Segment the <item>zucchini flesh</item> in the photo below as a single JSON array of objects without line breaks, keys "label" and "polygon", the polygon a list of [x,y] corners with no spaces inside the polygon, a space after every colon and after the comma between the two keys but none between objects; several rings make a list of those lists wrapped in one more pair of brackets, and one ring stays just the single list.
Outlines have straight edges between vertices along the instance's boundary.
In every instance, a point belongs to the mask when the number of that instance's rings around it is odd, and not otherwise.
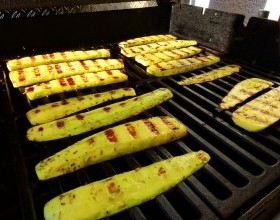
[{"label": "zucchini flesh", "polygon": [[179,85],[188,85],[193,84],[206,82],[211,81],[227,76],[231,75],[231,74],[239,72],[240,68],[240,66],[236,65],[226,65],[228,66],[221,67],[210,71],[205,73],[193,76],[178,82]]},{"label": "zucchini flesh", "polygon": [[154,43],[143,45],[125,48],[122,48],[121,51],[122,54],[128,57],[134,57],[141,54],[152,53],[166,50],[170,50],[178,48],[186,47],[194,45],[198,44],[197,43],[197,41],[193,40],[169,40],[171,41],[166,41]]},{"label": "zucchini flesh", "polygon": [[220,104],[219,105],[219,109],[228,109],[244,101],[255,94],[267,88],[272,87],[273,83],[266,80],[261,79],[257,78],[250,78],[240,82],[233,87],[226,96],[222,99]]},{"label": "zucchini flesh", "polygon": [[280,119],[280,86],[273,89],[247,103],[236,110],[232,114],[232,119],[235,124],[244,129],[251,132],[257,132],[262,130],[268,127],[276,122]]},{"label": "zucchini flesh", "polygon": [[197,54],[201,52],[203,50],[197,47],[191,46],[189,47],[171,50],[166,50],[161,52],[153,53],[138,55],[135,58],[136,61],[141,64],[145,66],[148,66],[152,64],[162,62],[171,60],[180,59],[192,56]]},{"label": "zucchini flesh", "polygon": [[198,57],[175,60],[174,60],[163,62],[158,63],[150,65],[147,69],[147,74],[152,75],[159,77],[168,76],[187,72],[191,71],[208,66],[209,66],[220,61],[220,58],[216,56],[212,55],[207,55],[209,56],[202,56]]},{"label": "zucchini flesh", "polygon": [[68,92],[76,90],[94,87],[106,85],[126,81],[128,78],[126,74],[121,70],[110,70],[108,71],[104,71],[93,73],[87,73],[79,75],[71,76],[70,77],[57,79],[47,82],[25,87],[24,92],[30,100],[38,99],[47,96],[64,92]]},{"label": "zucchini flesh", "polygon": [[94,164],[109,160],[117,157],[160,145],[180,138],[186,135],[187,131],[185,126],[174,118],[168,117],[152,117],[154,118],[145,119],[127,123],[114,127],[90,136],[80,141],[45,159],[37,164],[35,168],[37,176],[40,180],[44,180],[59,176],[82,168]]},{"label": "zucchini flesh", "polygon": [[167,35],[153,35],[141,37],[135,38],[120,42],[118,45],[122,48],[130,47],[139,45],[153,43],[163,41],[171,40],[175,40],[176,38],[176,37],[170,34],[165,34]]},{"label": "zucchini flesh", "polygon": [[96,49],[98,50],[73,51],[55,52],[55,53],[39,55],[24,57],[17,59],[13,59],[8,61],[7,63],[7,67],[9,71],[12,71],[25,68],[34,66],[52,64],[57,63],[74,61],[92,59],[103,58],[110,57],[110,50],[108,49]]},{"label": "zucchini flesh", "polygon": [[173,95],[171,91],[165,88],[160,88],[148,93],[120,102],[109,105],[84,113],[78,114],[61,119],[56,120],[51,122],[31,127],[27,132],[27,136],[28,140],[35,141],[43,141],[54,140],[66,137],[77,135],[107,125],[109,125],[122,120],[138,114],[159,104],[171,98]]},{"label": "zucchini flesh", "polygon": [[64,220],[73,219],[77,220],[81,219],[85,220],[90,219],[100,219],[112,215],[121,211],[148,201],[167,191],[200,169],[210,160],[210,156],[205,151],[200,151],[196,152],[192,152],[171,158],[140,168],[120,174],[73,189],[58,196],[47,202],[44,208],[44,216],[46,220]]},{"label": "zucchini flesh", "polygon": [[26,113],[26,115],[30,123],[33,125],[45,123],[61,118],[65,117],[74,113],[105,102],[111,100],[129,96],[135,96],[136,94],[134,88],[121,88],[119,89],[113,90],[100,93],[91,94],[82,96],[74,97],[55,102],[44,104],[32,109]]},{"label": "zucchini flesh", "polygon": [[42,65],[34,67],[31,67],[10,72],[9,75],[10,79],[12,82],[14,87],[18,87],[31,85],[42,82],[50,81],[50,80],[62,78],[85,73],[97,72],[106,70],[119,69],[124,69],[124,62],[120,59],[97,59],[95,60],[88,60],[68,62],[60,63],[56,64]]}]

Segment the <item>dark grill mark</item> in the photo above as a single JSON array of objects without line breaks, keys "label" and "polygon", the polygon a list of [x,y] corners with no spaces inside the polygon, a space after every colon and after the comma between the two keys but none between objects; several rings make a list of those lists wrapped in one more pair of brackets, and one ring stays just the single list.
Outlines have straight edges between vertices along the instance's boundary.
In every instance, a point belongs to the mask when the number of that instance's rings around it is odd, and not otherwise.
[{"label": "dark grill mark", "polygon": [[[205,58],[196,57],[196,59],[202,62],[209,62],[211,59],[205,57]],[[206,60],[205,61],[205,59],[206,59]]]},{"label": "dark grill mark", "polygon": [[36,108],[35,113],[39,113],[40,111],[41,110],[37,109]]},{"label": "dark grill mark", "polygon": [[60,128],[64,127],[65,125],[64,121],[58,121],[57,123],[57,127]]},{"label": "dark grill mark", "polygon": [[58,107],[60,105],[57,103],[55,103],[50,106],[52,107]]},{"label": "dark grill mark", "polygon": [[36,57],[32,56],[30,57],[31,61],[31,62],[35,62],[36,61]]},{"label": "dark grill mark", "polygon": [[54,65],[56,70],[58,74],[62,73],[61,66],[58,64],[56,64]]},{"label": "dark grill mark", "polygon": [[44,54],[46,55],[42,55],[43,59],[46,60],[48,59],[48,55]]},{"label": "dark grill mark", "polygon": [[128,123],[126,124],[125,125],[127,130],[134,139],[136,136],[136,130],[134,126],[129,123]]},{"label": "dark grill mark", "polygon": [[49,58],[54,59],[55,57],[55,56],[53,53],[48,55],[51,57]]},{"label": "dark grill mark", "polygon": [[65,59],[66,60],[67,59],[67,55],[63,52],[60,53],[64,60]]},{"label": "dark grill mark", "polygon": [[240,89],[239,91],[244,94],[250,95],[250,96],[254,94],[254,93],[249,91],[245,89]]},{"label": "dark grill mark", "polygon": [[110,142],[117,142],[117,137],[115,135],[114,131],[111,129],[107,129],[105,132],[105,134],[107,138]]},{"label": "dark grill mark", "polygon": [[162,71],[163,70],[165,69],[158,64],[160,63],[156,63],[155,66]]},{"label": "dark grill mark", "polygon": [[112,109],[109,107],[105,107],[102,109],[106,112],[108,112]]},{"label": "dark grill mark", "polygon": [[40,76],[40,71],[38,67],[34,67],[35,76],[38,77],[36,76]]},{"label": "dark grill mark", "polygon": [[28,87],[25,88],[25,93],[32,92],[34,91],[34,87],[32,86]]},{"label": "dark grill mark", "polygon": [[49,65],[48,64],[47,68],[49,72],[53,70],[53,66]]},{"label": "dark grill mark", "polygon": [[156,127],[152,122],[147,119],[143,119],[143,121],[147,128],[153,133],[157,135],[159,135],[159,132],[156,128]]},{"label": "dark grill mark", "polygon": [[21,70],[18,70],[19,77],[19,81],[22,81],[20,82],[25,81],[25,79],[24,70],[20,69]]},{"label": "dark grill mark", "polygon": [[173,130],[177,130],[180,129],[176,126],[170,121],[169,121],[167,117],[160,117],[163,122],[163,123],[167,125],[169,129]]},{"label": "dark grill mark", "polygon": [[90,82],[89,81],[87,77],[88,76],[82,75],[80,75],[81,79],[86,83]]},{"label": "dark grill mark", "polygon": [[87,138],[87,143],[90,145],[95,142],[94,138],[92,137],[88,139]]},{"label": "dark grill mark", "polygon": [[84,97],[78,96],[77,99],[79,101],[81,101],[85,99]]},{"label": "dark grill mark", "polygon": [[73,78],[71,77],[70,77],[66,79],[69,85],[73,86],[74,84],[75,86],[75,82]]},{"label": "dark grill mark", "polygon": [[80,61],[80,63],[83,67],[85,70],[89,70],[89,68],[84,61]]},{"label": "dark grill mark", "polygon": [[43,131],[43,127],[39,127],[38,130],[38,131],[42,132]]},{"label": "dark grill mark", "polygon": [[238,97],[234,95],[230,95],[231,98],[239,101],[244,101]]},{"label": "dark grill mark", "polygon": [[80,114],[77,114],[76,117],[78,120],[83,120],[84,118],[84,116]]},{"label": "dark grill mark", "polygon": [[113,73],[110,69],[108,72],[107,70],[107,74],[111,76],[113,75]]},{"label": "dark grill mark", "polygon": [[67,62],[68,67],[73,71],[75,70],[75,69],[71,63],[69,62]]},{"label": "dark grill mark", "polygon": [[166,174],[166,170],[162,167],[161,166],[158,170],[158,176],[160,176],[164,174],[165,172]]},{"label": "dark grill mark", "polygon": [[59,79],[58,79],[61,86],[67,86],[67,82],[66,84],[65,79],[61,78]]},{"label": "dark grill mark", "polygon": [[114,182],[110,182],[108,186],[107,187],[108,191],[110,194],[115,193],[120,191],[120,190],[116,185]]}]

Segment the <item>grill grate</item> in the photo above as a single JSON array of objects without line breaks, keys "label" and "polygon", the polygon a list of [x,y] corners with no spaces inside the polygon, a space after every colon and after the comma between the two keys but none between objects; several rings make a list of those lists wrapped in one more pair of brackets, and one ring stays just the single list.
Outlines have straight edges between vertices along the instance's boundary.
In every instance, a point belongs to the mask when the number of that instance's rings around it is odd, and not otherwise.
[{"label": "grill grate", "polygon": [[[276,85],[280,84],[280,77],[267,72],[242,65],[241,72],[212,82],[182,87],[177,85],[176,81],[195,74],[235,62],[225,58],[218,64],[189,73],[163,78],[149,78],[145,73],[143,67],[132,60],[124,58],[113,45],[113,56],[125,59],[127,73],[130,81],[124,83],[51,96],[51,97],[29,102],[18,90],[13,88],[7,77],[8,72],[2,62],[2,79],[6,104],[12,112],[0,110],[11,118],[11,137],[8,143],[11,147],[15,161],[13,165],[18,183],[20,202],[15,205],[14,209],[20,208],[21,213],[14,213],[18,218],[27,219],[43,219],[43,206],[50,199],[57,195],[76,187],[126,171],[150,164],[156,161],[195,150],[202,149],[209,153],[212,159],[205,167],[172,189],[150,201],[115,215],[106,219],[234,219],[240,216],[275,187],[280,181],[280,171],[279,167],[280,153],[280,126],[279,122],[264,131],[257,133],[250,133],[243,130],[234,125],[230,118],[232,110],[218,112],[217,107],[223,96],[238,82],[249,77],[262,77],[273,81]],[[26,131],[30,126],[25,116],[25,112],[34,106],[68,97],[101,91],[124,86],[133,86],[138,94],[148,92],[160,87],[168,87],[175,96],[170,100],[148,111],[128,120],[158,115],[170,115],[176,117],[188,127],[188,135],[180,140],[153,149],[147,150],[118,158],[82,169],[73,173],[42,182],[37,179],[34,168],[40,160],[82,138],[87,136],[87,134],[61,140],[42,143],[36,143],[28,142],[25,137]]]}]

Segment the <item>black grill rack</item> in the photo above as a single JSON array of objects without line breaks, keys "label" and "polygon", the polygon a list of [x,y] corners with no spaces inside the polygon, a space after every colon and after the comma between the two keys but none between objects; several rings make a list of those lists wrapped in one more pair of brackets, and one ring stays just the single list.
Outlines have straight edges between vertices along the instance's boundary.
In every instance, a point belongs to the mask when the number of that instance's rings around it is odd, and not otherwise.
[{"label": "black grill rack", "polygon": [[[217,111],[218,104],[224,95],[237,83],[244,79],[251,77],[259,77],[271,80],[276,86],[280,84],[279,76],[245,66],[241,64],[242,68],[240,72],[212,82],[187,86],[180,86],[175,82],[192,75],[237,62],[224,58],[217,64],[192,72],[164,78],[150,78],[145,73],[145,69],[134,61],[119,54],[116,45],[111,45],[113,57],[124,58],[126,67],[125,71],[129,77],[128,82],[55,95],[30,102],[18,89],[13,88],[8,78],[8,73],[3,62],[2,75],[7,107],[12,111],[5,114],[12,119],[12,123],[7,123],[5,119],[1,120],[10,126],[9,144],[15,161],[10,165],[16,175],[16,180],[20,201],[2,213],[4,215],[13,210],[21,210],[12,214],[23,219],[43,219],[43,206],[50,199],[70,189],[126,171],[150,164],[162,159],[201,149],[209,153],[211,157],[210,163],[193,175],[172,189],[150,201],[110,217],[106,219],[235,219],[243,215],[268,193],[280,184],[280,171],[279,167],[280,151],[280,128],[279,122],[267,129],[257,133],[247,132],[234,125],[230,117],[234,109],[221,112]],[[118,158],[82,169],[73,173],[45,181],[39,181],[36,176],[34,168],[39,161],[59,150],[88,135],[93,132],[70,138],[42,143],[35,143],[27,141],[25,135],[30,125],[25,116],[26,111],[35,106],[73,96],[103,91],[115,88],[132,86],[139,95],[161,87],[165,87],[171,90],[174,95],[172,99],[152,109],[125,121],[130,121],[135,119],[161,115],[170,115],[176,117],[188,127],[188,135],[180,140],[158,147]],[[94,131],[104,130],[103,128]]]}]

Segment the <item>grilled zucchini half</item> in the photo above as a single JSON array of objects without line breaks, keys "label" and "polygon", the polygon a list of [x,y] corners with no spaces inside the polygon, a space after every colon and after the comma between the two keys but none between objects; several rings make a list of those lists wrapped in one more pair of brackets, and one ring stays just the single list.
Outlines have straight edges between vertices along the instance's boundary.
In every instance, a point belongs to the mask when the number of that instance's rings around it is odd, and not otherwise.
[{"label": "grilled zucchini half", "polygon": [[242,106],[236,110],[232,114],[232,119],[235,124],[244,129],[251,132],[257,132],[262,130],[268,127],[277,122],[280,118],[280,86],[275,88],[256,98]]},{"label": "grilled zucchini half", "polygon": [[120,42],[118,45],[119,45],[119,47],[123,48],[135,46],[152,43],[171,40],[176,40],[176,36],[174,36],[170,34],[162,35],[162,34],[160,35],[154,35],[139,37],[135,38]]},{"label": "grilled zucchini half", "polygon": [[25,87],[24,92],[30,100],[34,100],[51,95],[60,93],[65,92],[75,91],[76,90],[88,88],[100,86],[126,81],[128,78],[126,74],[121,70],[110,70],[108,71],[104,71],[92,73],[88,73],[52,80],[48,82],[41,83],[34,85]]},{"label": "grilled zucchini half", "polygon": [[153,53],[138,55],[135,58],[136,61],[141,64],[145,66],[148,66],[152,64],[167,61],[172,60],[181,59],[195,55],[201,52],[203,50],[197,47],[191,46],[189,47],[187,47],[178,49],[170,50],[166,50],[161,52]]},{"label": "grilled zucchini half", "polygon": [[17,59],[13,59],[8,61],[7,63],[7,67],[9,71],[12,71],[29,67],[37,66],[42,65],[52,64],[64,62],[68,62],[82,60],[94,59],[101,58],[105,58],[110,57],[110,50],[108,49],[97,49],[95,50],[88,50],[70,51],[58,52],[47,54],[39,55],[24,57]]},{"label": "grilled zucchini half", "polygon": [[134,57],[141,54],[152,53],[168,50],[176,49],[190,46],[198,44],[197,43],[197,41],[193,40],[169,40],[171,41],[166,41],[154,43],[143,45],[125,48],[122,48],[121,51],[122,54],[128,57]]},{"label": "grilled zucchini half", "polygon": [[46,220],[67,220],[69,219],[82,220],[100,219],[112,215],[121,211],[148,201],[165,192],[173,187],[203,167],[210,160],[210,156],[205,151],[197,151],[178,156],[154,163],[150,165],[126,172],[73,189],[54,198],[47,202],[44,208],[44,216]]}]

